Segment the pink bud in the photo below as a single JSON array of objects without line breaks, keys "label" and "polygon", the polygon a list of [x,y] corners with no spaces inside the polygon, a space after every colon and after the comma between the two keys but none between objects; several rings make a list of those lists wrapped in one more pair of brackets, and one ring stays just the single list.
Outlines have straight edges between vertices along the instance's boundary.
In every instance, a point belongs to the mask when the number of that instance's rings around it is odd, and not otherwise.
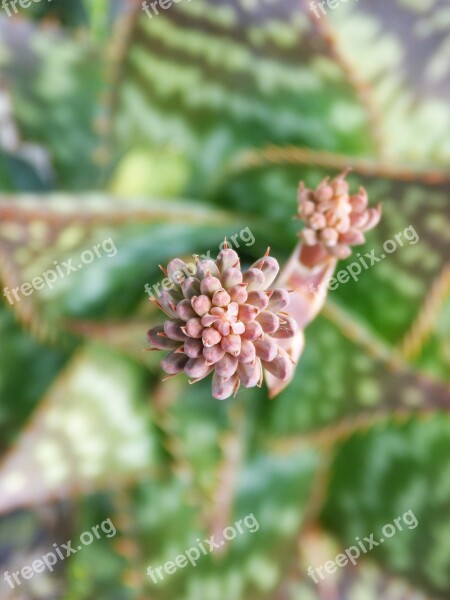
[{"label": "pink bud", "polygon": [[284,315],[279,315],[280,321],[280,325],[277,331],[273,333],[273,337],[277,339],[288,339],[292,337],[297,333],[298,329],[298,325],[296,321],[291,317]]},{"label": "pink bud", "polygon": [[[224,337],[226,337],[232,332],[231,325],[228,321],[222,321],[217,323],[216,324],[215,326],[223,338]],[[233,333],[239,333],[234,331],[233,331]]]},{"label": "pink bud", "polygon": [[260,312],[259,308],[255,306],[248,304],[241,304],[239,308],[238,318],[244,323],[248,323],[252,321],[257,317]]},{"label": "pink bud", "polygon": [[197,278],[189,277],[181,285],[184,297],[189,300],[193,297],[200,294],[200,282]]},{"label": "pink bud", "polygon": [[170,375],[174,375],[179,373],[183,371],[186,364],[189,359],[185,354],[181,353],[172,352],[165,357],[161,362],[161,367],[166,373]]},{"label": "pink bud", "polygon": [[181,301],[177,304],[177,314],[183,321],[187,322],[188,320],[197,316],[192,307],[190,301],[185,299]]},{"label": "pink bud", "polygon": [[324,243],[327,246],[335,246],[338,240],[338,233],[336,229],[329,227],[327,227],[320,232],[319,237],[320,241]]},{"label": "pink bud", "polygon": [[245,363],[249,363],[254,361],[256,357],[256,352],[255,348],[254,343],[246,339],[242,339],[241,346],[241,352],[238,358],[239,362]]},{"label": "pink bud", "polygon": [[229,288],[242,283],[243,279],[243,275],[240,269],[232,268],[228,268],[230,269],[225,270],[221,277],[222,284],[225,289]]},{"label": "pink bud", "polygon": [[337,222],[336,221],[335,227],[336,231],[340,234],[343,234],[347,232],[351,226],[350,216],[346,215],[341,215]]},{"label": "pink bud", "polygon": [[238,375],[240,380],[242,384],[245,388],[251,388],[262,384],[262,371],[260,359],[256,359],[255,363],[240,363],[238,367]]},{"label": "pink bud", "polygon": [[200,319],[194,318],[188,321],[185,327],[185,331],[188,336],[194,338],[201,338],[204,327],[201,323]]},{"label": "pink bud", "polygon": [[277,357],[273,361],[269,362],[263,361],[263,367],[273,375],[277,378],[283,380],[287,380],[291,376],[293,368],[292,362],[289,356],[285,350],[279,347]]},{"label": "pink bud", "polygon": [[344,172],[344,173],[335,178],[331,183],[335,195],[340,196],[344,196],[348,195],[349,191],[349,185],[345,178],[345,176],[348,174]]},{"label": "pink bud", "polygon": [[239,335],[231,334],[228,336],[222,338],[221,344],[223,349],[227,352],[235,356],[239,355],[241,348],[241,338]]},{"label": "pink bud", "polygon": [[197,272],[196,276],[201,280],[205,278],[205,277],[209,275],[219,278],[220,274],[219,270],[216,264],[213,260],[202,260],[198,262],[197,267]]},{"label": "pink bud", "polygon": [[379,207],[368,209],[369,214],[369,218],[368,223],[364,226],[364,231],[367,231],[374,228],[380,222],[382,215],[382,211],[381,206],[377,206]]},{"label": "pink bud", "polygon": [[202,337],[203,343],[205,347],[211,347],[221,342],[222,337],[217,329],[211,327],[203,330]]},{"label": "pink bud", "polygon": [[265,282],[265,275],[260,269],[252,268],[247,271],[244,275],[243,281],[248,284],[247,291],[250,292],[256,290],[260,290],[264,288]]},{"label": "pink bud", "polygon": [[213,378],[212,386],[213,398],[220,400],[224,400],[228,398],[236,392],[239,387],[239,380],[236,374],[231,377],[232,378],[227,379],[221,378],[215,371]]},{"label": "pink bud", "polygon": [[235,356],[231,356],[231,355],[227,353],[223,357],[216,365],[215,369],[217,374],[221,377],[227,379],[231,377],[235,374],[238,366],[238,360]]},{"label": "pink bud", "polygon": [[227,308],[226,314],[227,318],[233,317],[237,317],[239,312],[239,305],[235,302],[230,302],[230,303]]},{"label": "pink bud", "polygon": [[264,335],[264,337],[256,340],[253,343],[256,351],[256,355],[263,360],[268,362],[272,361],[277,357],[278,347],[274,340],[268,335]]},{"label": "pink bud", "polygon": [[308,222],[310,227],[316,231],[322,229],[326,227],[327,223],[326,219],[324,215],[318,212],[315,212],[314,214],[310,216]]},{"label": "pink bud", "polygon": [[168,338],[164,332],[164,326],[158,326],[148,330],[147,337],[150,344],[154,349],[165,350],[174,349],[179,346],[179,343],[175,340]]},{"label": "pink bud", "polygon": [[280,267],[278,262],[274,257],[266,256],[255,263],[252,267],[257,268],[263,272],[265,279],[263,289],[268,289],[279,273]]},{"label": "pink bud", "polygon": [[367,208],[368,202],[368,198],[367,191],[362,187],[359,188],[359,193],[350,197],[350,203],[352,207],[355,212],[361,212]]},{"label": "pink bud", "polygon": [[306,227],[301,232],[301,237],[305,244],[308,245],[312,246],[316,244],[317,242],[317,235],[315,231],[313,229]]},{"label": "pink bud", "polygon": [[208,313],[212,306],[211,300],[208,296],[204,295],[200,295],[195,297],[191,299],[192,306],[195,312],[198,316],[202,317]]},{"label": "pink bud", "polygon": [[246,324],[246,328],[245,332],[242,337],[245,339],[252,341],[257,339],[264,334],[263,330],[260,324],[256,321],[253,321]]},{"label": "pink bud", "polygon": [[228,292],[232,301],[241,304],[246,302],[248,297],[248,293],[245,285],[236,285],[229,289]]},{"label": "pink bud", "polygon": [[182,260],[178,259],[174,259],[169,263],[167,267],[168,277],[176,283],[181,284],[186,277],[186,272],[187,266]]},{"label": "pink bud", "polygon": [[211,314],[207,314],[202,317],[201,322],[202,326],[205,327],[209,327],[219,321],[221,317],[219,315]]},{"label": "pink bud", "polygon": [[232,268],[239,268],[240,264],[239,256],[234,250],[230,249],[223,249],[219,254],[217,258],[217,264],[221,272],[224,273],[227,269]]},{"label": "pink bud", "polygon": [[193,338],[188,338],[184,344],[184,351],[187,356],[191,358],[197,358],[202,356],[204,346],[202,340]]},{"label": "pink bud", "polygon": [[220,343],[216,345],[211,347],[204,347],[203,352],[204,357],[210,364],[214,364],[218,362],[225,355],[225,351],[222,347]]},{"label": "pink bud", "polygon": [[215,277],[211,276],[207,276],[202,280],[201,285],[201,293],[207,295],[211,296],[218,290],[222,289],[222,285],[219,279]]},{"label": "pink bud", "polygon": [[348,245],[344,244],[337,244],[337,245],[331,248],[330,250],[335,257],[341,260],[344,260],[350,256],[352,252],[351,248]]},{"label": "pink bud", "polygon": [[290,301],[290,297],[288,291],[282,288],[276,288],[273,292],[269,300],[268,309],[272,312],[276,313],[285,309],[289,305]]},{"label": "pink bud", "polygon": [[174,340],[182,341],[186,340],[186,334],[182,330],[182,326],[184,330],[185,322],[181,321],[166,320],[164,324],[164,331],[168,337]]},{"label": "pink bud", "polygon": [[304,199],[300,199],[299,211],[300,215],[301,218],[305,218],[311,215],[315,212],[315,203],[309,200]]},{"label": "pink bud", "polygon": [[194,379],[199,379],[204,377],[208,375],[212,370],[211,366],[210,366],[207,361],[203,356],[198,358],[190,358],[187,362],[184,368],[184,372],[190,377]]},{"label": "pink bud", "polygon": [[269,303],[269,299],[266,293],[262,291],[251,291],[248,295],[247,303],[252,305],[256,307],[261,310],[266,309]]},{"label": "pink bud", "polygon": [[241,335],[245,332],[246,328],[244,323],[240,321],[236,321],[238,322],[232,322],[231,325],[231,330],[232,330],[234,334]]},{"label": "pink bud", "polygon": [[329,184],[328,186],[328,177],[327,179],[323,181],[319,185],[317,190],[316,193],[317,200],[320,202],[327,202],[331,200],[334,194],[333,189]]},{"label": "pink bud", "polygon": [[268,334],[273,334],[278,330],[280,323],[279,319],[274,313],[267,311],[262,311],[258,316],[256,320],[259,322],[264,332]]},{"label": "pink bud", "polygon": [[363,232],[358,229],[352,228],[347,233],[343,234],[340,238],[340,242],[345,244],[354,245],[360,245],[365,243],[365,237]]},{"label": "pink bud", "polygon": [[231,300],[230,296],[225,290],[221,289],[214,293],[212,300],[212,304],[217,307],[227,307]]},{"label": "pink bud", "polygon": [[170,317],[177,318],[176,307],[176,301],[174,298],[173,294],[165,290],[163,291],[158,299],[158,303],[163,311]]}]

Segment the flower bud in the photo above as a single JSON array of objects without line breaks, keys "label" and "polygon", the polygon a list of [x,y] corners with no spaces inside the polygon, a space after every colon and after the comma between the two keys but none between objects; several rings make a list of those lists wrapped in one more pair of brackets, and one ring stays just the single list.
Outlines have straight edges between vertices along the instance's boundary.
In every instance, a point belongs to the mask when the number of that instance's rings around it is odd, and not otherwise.
[{"label": "flower bud", "polygon": [[261,359],[268,362],[273,361],[277,355],[278,347],[274,340],[268,335],[264,335],[263,338],[258,339],[253,342],[256,351],[256,355]]},{"label": "flower bud", "polygon": [[211,296],[218,290],[222,289],[221,281],[217,278],[212,276],[207,276],[202,280],[200,288],[201,289],[201,293],[206,295]]},{"label": "flower bud", "polygon": [[189,277],[183,282],[181,286],[184,297],[189,300],[196,296],[200,294],[200,282],[197,278]]},{"label": "flower bud", "polygon": [[256,352],[254,342],[244,339],[242,339],[241,346],[241,352],[238,358],[239,362],[244,363],[249,363],[254,361],[256,357]]},{"label": "flower bud", "polygon": [[185,323],[182,321],[166,320],[164,324],[164,331],[167,336],[173,340],[182,341],[186,340],[186,335],[182,329],[184,329]]},{"label": "flower bud", "polygon": [[235,356],[231,356],[231,355],[227,353],[223,357],[216,365],[216,371],[219,376],[227,379],[231,377],[235,374],[238,366],[238,360]]},{"label": "flower bud", "polygon": [[226,307],[230,304],[231,299],[230,295],[223,289],[220,289],[214,293],[212,300],[212,304],[217,307]]},{"label": "flower bud", "polygon": [[204,329],[202,335],[202,339],[203,343],[206,348],[214,346],[222,341],[222,337],[218,330],[212,327],[210,328]]},{"label": "flower bud", "polygon": [[204,347],[203,352],[204,357],[210,364],[214,364],[221,360],[225,354],[225,350],[222,347],[220,343],[216,345],[211,347]]},{"label": "flower bud", "polygon": [[247,291],[250,292],[256,290],[260,290],[264,288],[265,282],[265,276],[263,272],[259,269],[251,268],[244,275],[243,281],[248,284]]},{"label": "flower bud", "polygon": [[243,304],[239,306],[239,311],[238,316],[239,320],[244,323],[248,323],[255,320],[255,319],[261,311],[257,307],[249,304]]},{"label": "flower bud", "polygon": [[197,270],[196,277],[201,280],[205,278],[209,275],[218,278],[220,277],[220,273],[219,269],[216,264],[213,260],[200,260],[197,265]]},{"label": "flower bud", "polygon": [[256,321],[253,321],[247,324],[246,323],[246,328],[245,333],[241,336],[245,339],[252,341],[257,339],[262,336],[264,332],[260,324]]},{"label": "flower bud", "polygon": [[293,368],[292,362],[289,356],[285,350],[279,347],[278,350],[278,354],[276,358],[270,362],[263,361],[264,368],[277,378],[281,380],[287,380],[291,376]]},{"label": "flower bud", "polygon": [[267,309],[269,302],[269,298],[266,292],[262,291],[251,291],[248,295],[247,303],[252,305],[256,307],[261,310]]},{"label": "flower bud", "polygon": [[262,384],[262,373],[261,362],[258,358],[254,363],[240,363],[238,367],[238,375],[240,380],[242,384],[245,388],[249,388],[257,386]]},{"label": "flower bud", "polygon": [[243,285],[236,285],[229,289],[228,292],[232,301],[237,303],[241,304],[246,302],[248,297],[247,286]]},{"label": "flower bud", "polygon": [[160,363],[162,368],[166,373],[170,375],[174,375],[179,373],[183,371],[186,364],[189,359],[185,354],[180,353],[172,352],[165,357]]},{"label": "flower bud", "polygon": [[228,336],[222,338],[221,343],[223,349],[234,356],[238,356],[240,352],[241,348],[241,337],[235,334],[231,334]]},{"label": "flower bud", "polygon": [[204,346],[202,340],[194,338],[188,338],[184,343],[184,351],[187,356],[191,358],[197,358],[202,356]]},{"label": "flower bud", "polygon": [[242,283],[243,279],[243,275],[240,269],[232,268],[228,268],[230,269],[225,270],[221,277],[221,281],[224,288],[228,289],[234,286]]},{"label": "flower bud", "polygon": [[203,326],[201,323],[200,319],[196,318],[191,318],[186,324],[184,329],[187,336],[194,338],[202,338]]},{"label": "flower bud", "polygon": [[272,334],[273,338],[278,339],[288,339],[293,337],[297,333],[298,329],[298,325],[294,318],[284,315],[279,315],[280,321],[280,325],[277,331]]},{"label": "flower bud", "polygon": [[287,290],[280,288],[275,289],[270,297],[267,308],[272,312],[277,313],[285,309],[289,305],[290,301],[289,293]]},{"label": "flower bud", "polygon": [[200,379],[208,375],[212,371],[211,367],[203,356],[198,358],[190,358],[187,362],[184,368],[184,372],[190,377],[194,379]]},{"label": "flower bud", "polygon": [[205,295],[195,296],[191,301],[193,309],[198,316],[202,317],[208,313],[212,306],[212,303],[209,297]]},{"label": "flower bud", "polygon": [[230,249],[223,249],[219,254],[217,258],[217,265],[221,273],[224,273],[227,269],[231,268],[235,268],[240,269],[240,262],[238,254],[234,250]]},{"label": "flower bud", "polygon": [[267,311],[263,311],[258,315],[257,320],[260,324],[264,332],[268,334],[273,334],[278,330],[280,323],[279,319],[274,313]]},{"label": "flower bud", "polygon": [[213,397],[219,400],[223,400],[229,397],[238,390],[239,386],[239,380],[236,374],[231,377],[232,378],[227,379],[220,377],[215,371],[213,378],[212,389]]},{"label": "flower bud", "polygon": [[190,301],[185,299],[179,302],[176,308],[178,316],[184,321],[187,322],[188,320],[197,316],[192,307]]},{"label": "flower bud", "polygon": [[174,349],[180,345],[177,341],[170,338],[165,334],[163,326],[158,326],[148,330],[147,337],[150,344],[154,349],[163,350]]}]

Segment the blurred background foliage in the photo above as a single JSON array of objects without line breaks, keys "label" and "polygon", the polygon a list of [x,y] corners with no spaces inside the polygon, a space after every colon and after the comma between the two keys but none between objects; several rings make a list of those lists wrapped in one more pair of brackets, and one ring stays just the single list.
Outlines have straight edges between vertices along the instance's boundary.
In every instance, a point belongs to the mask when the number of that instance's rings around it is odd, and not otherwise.
[{"label": "blurred background foliage", "polygon": [[[181,0],[150,20],[138,2],[122,0],[41,0],[9,19],[3,7],[0,23],[0,273],[3,285],[12,289],[111,237],[118,251],[11,305],[3,295],[0,310],[0,552],[1,572],[16,570],[110,517],[117,527],[117,537],[100,540],[59,565],[56,572],[37,575],[12,591],[1,577],[1,599],[206,600],[348,600],[449,598],[450,586],[450,386],[450,268],[449,263],[450,121],[449,10],[446,0],[378,0],[341,3],[320,20],[297,0]],[[412,225],[420,238],[331,293],[322,315],[306,331],[307,344],[293,383],[272,403],[264,390],[246,390],[224,404],[211,400],[209,380],[193,386],[178,378],[163,383],[157,356],[143,352],[146,331],[161,318],[149,303],[143,286],[161,281],[158,264],[210,250],[215,254],[222,239],[250,227],[256,244],[239,248],[244,262],[251,263],[270,246],[281,262],[288,258],[297,241],[296,190],[300,178],[312,185],[350,165],[352,186],[366,185],[372,203],[383,202],[384,218],[361,251],[381,253],[383,242]],[[206,556],[196,568],[182,569],[156,586],[146,574],[147,565],[158,566],[251,512],[261,528],[230,543],[223,554]],[[307,567],[325,563],[360,537],[374,533],[410,509],[420,522],[316,587],[307,576]]]}]

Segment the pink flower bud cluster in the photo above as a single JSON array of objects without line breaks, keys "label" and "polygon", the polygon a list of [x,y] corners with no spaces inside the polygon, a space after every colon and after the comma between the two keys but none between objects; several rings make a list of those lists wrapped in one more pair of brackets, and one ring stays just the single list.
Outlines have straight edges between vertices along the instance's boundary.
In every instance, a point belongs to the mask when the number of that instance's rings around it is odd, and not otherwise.
[{"label": "pink flower bud cluster", "polygon": [[[212,393],[217,400],[226,399],[237,392],[241,384],[247,388],[262,385],[263,368],[281,380],[287,380],[291,376],[293,368],[291,358],[276,341],[293,337],[298,329],[297,322],[283,311],[289,305],[289,293],[283,289],[269,289],[279,271],[278,261],[267,255],[243,272],[238,254],[226,246],[216,260],[197,260],[196,273],[183,281],[178,282],[173,290],[164,292],[156,303],[166,314],[168,318],[163,325],[151,329],[147,334],[152,349],[171,351],[161,362],[162,369],[171,376],[183,372],[195,383],[213,372]],[[176,273],[184,270],[185,266],[181,260],[175,259],[168,264],[167,273],[169,277],[176,278]]]},{"label": "pink flower bud cluster", "polygon": [[334,179],[330,181],[328,177],[321,182],[315,191],[307,188],[306,189],[302,181],[299,188],[299,198],[298,215],[305,223],[305,227],[300,234],[304,245],[323,251],[327,254],[339,259],[344,259],[351,255],[351,246],[364,244],[365,240],[364,232],[374,228],[379,222],[381,218],[381,207],[369,208],[367,191],[362,186],[357,194],[349,195],[349,183],[346,180],[347,170]]}]

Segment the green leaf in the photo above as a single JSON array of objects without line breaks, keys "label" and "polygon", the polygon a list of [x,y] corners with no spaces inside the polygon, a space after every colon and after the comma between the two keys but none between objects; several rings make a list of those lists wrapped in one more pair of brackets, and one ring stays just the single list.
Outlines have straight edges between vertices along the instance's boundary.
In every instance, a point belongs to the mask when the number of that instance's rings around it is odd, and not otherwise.
[{"label": "green leaf", "polygon": [[448,134],[450,123],[450,110],[448,102],[448,94],[450,87],[450,73],[448,65],[448,47],[450,31],[448,16],[448,3],[444,0],[432,0],[428,2],[418,2],[414,0],[393,0],[388,4],[381,2],[356,2],[340,3],[338,9],[328,13],[331,23],[331,36],[350,67],[369,89],[379,117],[385,159],[417,165],[450,164],[450,148]]},{"label": "green leaf", "polygon": [[144,403],[142,373],[131,363],[101,345],[83,348],[70,365],[55,381],[15,447],[11,449],[0,468],[0,512],[7,512],[22,506],[32,505],[112,487],[155,469],[157,462],[157,451],[150,422],[150,412]]},{"label": "green leaf", "polygon": [[307,144],[316,147],[353,152],[368,152],[372,147],[372,139],[364,133],[367,129],[366,115],[346,81],[341,69],[328,57],[326,47],[320,44],[307,18],[292,0],[283,0],[263,7],[238,0],[226,4],[199,0],[195,3],[180,2],[152,17],[143,12],[139,18],[130,19],[128,45],[118,56],[112,103],[116,136],[121,148],[128,148],[137,144],[157,148],[169,144],[186,156],[194,170],[190,191],[195,194],[201,193],[212,173],[219,171],[225,160],[239,150],[271,143]]},{"label": "green leaf", "polygon": [[[391,571],[402,575],[434,592],[443,594],[449,590],[449,559],[448,534],[450,526],[450,518],[448,506],[450,464],[446,452],[450,438],[450,421],[447,415],[440,414],[428,420],[414,419],[400,427],[393,423],[373,428],[365,434],[356,435],[343,444],[332,467],[333,474],[323,518],[326,525],[337,534],[345,546],[354,544],[356,536],[363,538],[373,532],[378,542],[385,535],[385,541],[370,552],[370,558],[380,562]],[[400,516],[403,532],[398,527],[395,536],[389,527],[387,536],[381,529],[387,524],[392,524]],[[409,510],[414,515],[402,518]]]}]

